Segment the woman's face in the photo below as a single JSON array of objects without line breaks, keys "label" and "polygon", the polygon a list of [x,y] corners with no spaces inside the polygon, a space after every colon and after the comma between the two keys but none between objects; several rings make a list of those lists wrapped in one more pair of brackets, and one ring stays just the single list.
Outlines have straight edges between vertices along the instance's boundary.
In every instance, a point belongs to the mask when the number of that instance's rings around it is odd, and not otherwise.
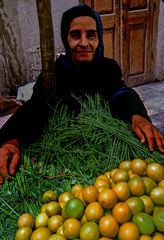
[{"label": "woman's face", "polygon": [[73,61],[76,63],[90,62],[94,57],[96,49],[98,46],[99,41],[97,33],[96,21],[92,18],[88,16],[81,16],[76,18],[71,22],[69,31],[68,36],[68,42],[72,56]]}]

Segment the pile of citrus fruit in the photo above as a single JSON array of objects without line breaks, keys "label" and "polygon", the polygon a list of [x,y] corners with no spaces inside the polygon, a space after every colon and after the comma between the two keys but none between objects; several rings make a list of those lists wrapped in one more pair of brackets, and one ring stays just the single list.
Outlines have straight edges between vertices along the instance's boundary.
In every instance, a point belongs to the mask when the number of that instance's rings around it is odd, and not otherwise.
[{"label": "pile of citrus fruit", "polygon": [[22,214],[18,219],[18,228],[14,238],[17,240],[65,240],[69,239],[92,240],[109,240],[113,239],[124,240],[164,240],[164,166],[149,159],[134,159],[121,161],[118,167],[106,172],[102,175],[98,176],[92,185],[84,186],[77,184],[72,187],[70,192],[64,192],[58,196],[53,190],[46,191],[43,195],[43,204],[38,215],[34,217],[29,213]]}]

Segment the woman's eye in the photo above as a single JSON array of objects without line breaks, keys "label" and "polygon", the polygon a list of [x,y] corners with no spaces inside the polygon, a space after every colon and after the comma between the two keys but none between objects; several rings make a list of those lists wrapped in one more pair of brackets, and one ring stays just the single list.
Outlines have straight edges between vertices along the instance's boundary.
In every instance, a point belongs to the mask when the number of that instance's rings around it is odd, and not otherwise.
[{"label": "woman's eye", "polygon": [[70,34],[72,38],[76,39],[80,38],[80,33],[76,31],[72,31]]},{"label": "woman's eye", "polygon": [[96,34],[98,34],[94,31],[89,32],[87,34],[87,38],[90,39],[91,37],[91,39],[96,37]]}]

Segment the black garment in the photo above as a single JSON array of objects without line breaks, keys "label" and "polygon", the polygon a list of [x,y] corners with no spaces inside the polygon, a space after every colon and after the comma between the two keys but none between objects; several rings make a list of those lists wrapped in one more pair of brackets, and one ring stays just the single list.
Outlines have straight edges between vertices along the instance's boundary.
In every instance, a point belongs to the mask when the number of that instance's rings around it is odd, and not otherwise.
[{"label": "black garment", "polygon": [[[55,66],[57,85],[58,100],[62,100],[62,104],[68,105],[68,109],[78,111],[79,107],[79,103],[77,101],[72,95],[85,99],[86,94],[94,96],[97,92],[108,102],[113,116],[117,116],[124,121],[130,121],[133,114],[138,114],[148,119],[149,120],[146,110],[137,93],[133,89],[126,87],[122,79],[121,69],[115,60],[102,57],[98,62],[96,62],[89,64],[84,64],[81,66],[76,65],[66,56],[61,55],[57,60]],[[30,100],[25,103],[7,122],[0,130],[0,145],[9,139],[18,138],[21,144],[28,144],[42,133],[50,113],[49,110],[47,99],[44,94],[43,84],[41,74],[38,78],[33,90],[33,94]],[[51,99],[51,104],[53,104],[53,99]]]},{"label": "black garment", "polygon": [[[65,56],[61,55],[55,64],[55,72],[57,84],[57,96],[59,101],[62,99],[61,103],[68,105],[70,111],[75,110],[77,113],[79,109],[79,104],[72,96],[72,94],[85,100],[86,93],[88,95],[94,95],[98,92],[109,104],[113,116],[117,116],[124,121],[130,121],[133,114],[138,114],[150,120],[148,116],[145,108],[137,93],[130,88],[127,88],[122,80],[122,75],[121,70],[116,61],[103,57],[103,32],[101,19],[98,13],[85,4],[79,5],[69,9],[63,13],[61,24],[61,36],[66,52]],[[45,95],[41,74],[38,78],[33,90],[32,98],[23,105],[7,122],[0,131],[0,145],[6,141],[14,138],[18,138],[21,144],[27,144],[36,139],[43,131],[50,113],[49,108],[49,104]],[[71,59],[71,57],[67,37],[71,21],[75,18],[80,16],[89,16],[96,21],[97,31],[99,42],[95,55],[92,61],[88,63],[75,64]],[[52,105],[54,104],[53,99],[49,99]]]}]

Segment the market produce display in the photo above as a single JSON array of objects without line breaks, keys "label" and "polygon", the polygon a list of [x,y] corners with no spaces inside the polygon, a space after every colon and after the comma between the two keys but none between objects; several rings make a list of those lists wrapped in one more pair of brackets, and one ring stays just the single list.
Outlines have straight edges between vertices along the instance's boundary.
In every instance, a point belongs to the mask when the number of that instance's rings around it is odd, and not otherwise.
[{"label": "market produce display", "polygon": [[76,239],[87,240],[112,239],[125,240],[156,239],[158,233],[158,239],[164,239],[164,166],[149,159],[134,159],[121,161],[118,167],[104,173],[98,176],[92,185],[84,186],[80,184],[73,185],[70,192],[63,192],[58,198],[56,192],[51,190],[47,191],[43,194],[43,204],[38,215],[35,217],[28,213],[25,213],[18,218],[18,229],[15,236],[15,240],[53,240]]},{"label": "market produce display", "polygon": [[[98,239],[102,240],[113,239],[128,239],[125,235],[130,234],[136,235],[136,239],[145,240],[148,239],[158,240],[163,239],[163,218],[164,188],[163,171],[164,155],[156,151],[150,153],[146,145],[142,145],[132,132],[129,125],[121,121],[111,117],[108,106],[101,103],[99,96],[95,99],[88,99],[88,102],[81,102],[82,107],[79,115],[71,117],[64,108],[59,111],[54,108],[54,115],[49,121],[49,125],[42,137],[34,143],[30,145],[28,149],[22,149],[22,161],[16,175],[6,182],[0,190],[0,238],[4,240],[9,240],[22,239],[22,234],[24,240],[28,239],[32,240],[45,239],[56,239],[60,240],[65,239]],[[146,223],[146,228],[141,222]],[[129,239],[134,239],[130,235]],[[71,227],[73,225],[75,229]]]}]

